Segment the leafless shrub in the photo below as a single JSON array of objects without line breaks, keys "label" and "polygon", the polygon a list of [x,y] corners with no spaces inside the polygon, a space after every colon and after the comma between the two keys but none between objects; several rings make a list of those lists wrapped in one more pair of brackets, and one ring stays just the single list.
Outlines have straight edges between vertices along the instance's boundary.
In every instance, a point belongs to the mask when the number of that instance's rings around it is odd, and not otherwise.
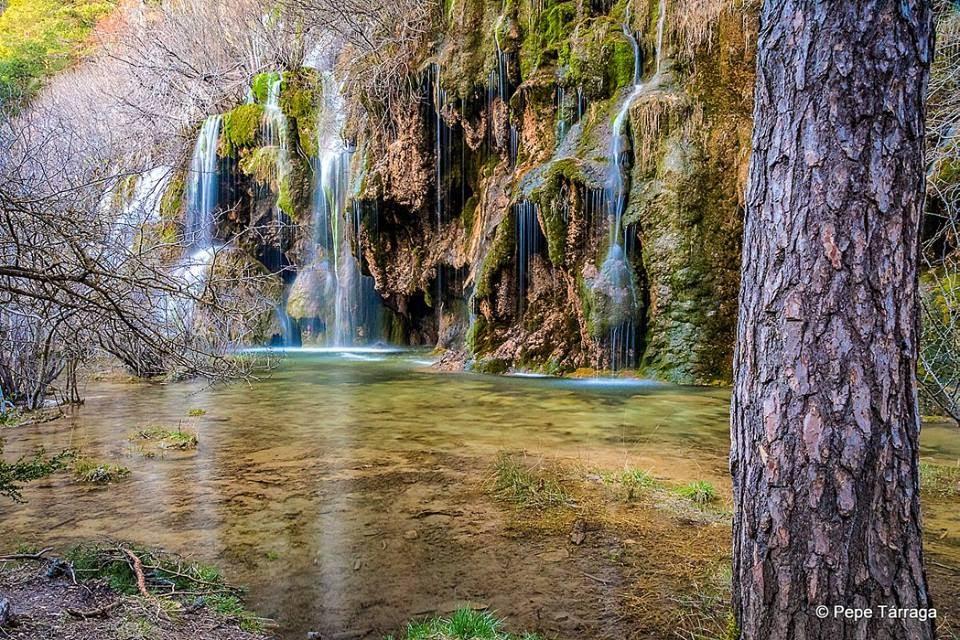
[{"label": "leafless shrub", "polygon": [[960,421],[960,255],[958,251],[960,236],[960,120],[960,11],[953,2],[937,2],[937,52],[932,69],[928,110],[928,204],[925,222],[925,237],[923,257],[927,270],[921,282],[923,317],[923,333],[920,357],[920,380],[927,398],[936,402],[945,413]]},{"label": "leafless shrub", "polygon": [[397,127],[391,115],[409,106],[410,96],[419,91],[420,65],[429,53],[430,44],[440,20],[441,4],[435,0],[286,0],[286,6],[307,31],[315,35],[317,46],[323,49],[321,56],[335,50],[338,76],[343,83],[345,96],[354,121],[367,121],[372,127],[390,131]]}]

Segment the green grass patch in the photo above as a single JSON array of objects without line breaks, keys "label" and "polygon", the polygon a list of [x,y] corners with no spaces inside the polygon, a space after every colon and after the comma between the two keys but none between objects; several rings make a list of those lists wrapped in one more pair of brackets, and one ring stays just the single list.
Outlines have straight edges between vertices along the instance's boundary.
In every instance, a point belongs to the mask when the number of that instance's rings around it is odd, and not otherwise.
[{"label": "green grass patch", "polygon": [[175,612],[182,602],[193,604],[199,598],[205,606],[247,631],[260,632],[265,621],[246,609],[241,599],[241,592],[227,583],[217,567],[196,562],[186,561],[178,556],[131,545],[110,546],[102,544],[89,543],[74,546],[64,556],[79,581],[103,581],[114,591],[122,595],[135,596],[140,594],[131,558],[124,551],[129,550],[140,560],[146,580],[147,591],[166,609]]},{"label": "green grass patch", "polygon": [[540,636],[532,634],[514,635],[504,631],[502,622],[489,612],[466,609],[459,609],[448,617],[439,617],[409,624],[404,634],[398,637],[388,636],[387,640],[540,640]]},{"label": "green grass patch", "polygon": [[660,484],[649,472],[638,469],[627,469],[622,474],[620,478],[620,482],[624,489],[626,495],[626,499],[631,501],[643,494],[658,488]]},{"label": "green grass patch", "polygon": [[195,433],[184,431],[179,428],[175,430],[158,427],[151,427],[140,431],[130,439],[149,442],[162,449],[186,450],[195,449],[199,443],[198,435]]},{"label": "green grass patch", "polygon": [[692,482],[678,487],[674,491],[677,495],[690,501],[700,506],[705,506],[717,500],[718,496],[716,490],[712,484],[703,480]]},{"label": "green grass patch", "polygon": [[73,460],[72,471],[75,478],[80,482],[95,484],[106,484],[126,478],[130,474],[130,470],[125,466],[109,463],[94,460],[88,457],[78,457]]},{"label": "green grass patch", "polygon": [[531,463],[526,457],[508,454],[501,454],[495,464],[494,492],[500,497],[525,507],[542,508],[561,506],[570,499],[561,482],[561,472],[558,468],[546,467],[540,462]]},{"label": "green grass patch", "polygon": [[929,496],[946,497],[960,497],[960,465],[944,465],[926,462],[921,462],[919,467],[921,492]]},{"label": "green grass patch", "polygon": [[28,99],[37,93],[48,78],[67,68],[86,52],[85,42],[97,21],[113,10],[115,3],[111,0],[9,0],[5,9],[0,15],[0,104],[11,104],[22,99]]},{"label": "green grass patch", "polygon": [[204,604],[222,616],[236,623],[241,629],[253,633],[257,633],[263,630],[263,620],[245,608],[243,602],[235,595],[216,594],[207,597]]},{"label": "green grass patch", "polygon": [[19,411],[12,410],[0,415],[0,428],[12,428],[18,426],[23,418]]}]

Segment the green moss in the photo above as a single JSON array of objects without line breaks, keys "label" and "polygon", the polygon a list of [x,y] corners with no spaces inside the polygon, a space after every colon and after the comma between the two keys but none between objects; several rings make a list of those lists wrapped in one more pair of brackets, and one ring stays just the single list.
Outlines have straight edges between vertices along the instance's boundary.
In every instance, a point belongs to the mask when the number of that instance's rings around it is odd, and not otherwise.
[{"label": "green moss", "polygon": [[509,371],[510,363],[506,360],[499,358],[478,358],[473,364],[472,370],[478,373],[493,375],[501,375]]},{"label": "green moss", "polygon": [[277,72],[266,72],[255,75],[251,83],[251,90],[255,100],[262,104],[266,102],[268,98],[269,90],[270,85],[281,75]]},{"label": "green moss", "polygon": [[257,104],[245,104],[237,107],[226,113],[223,118],[220,152],[221,156],[235,156],[239,150],[251,147],[256,144],[263,118],[263,107]]},{"label": "green moss", "polygon": [[595,305],[593,295],[588,284],[581,273],[577,273],[577,292],[587,325],[587,330],[589,335],[596,339],[602,338],[606,332],[606,325],[602,320],[597,318],[594,309]]},{"label": "green moss", "polygon": [[474,194],[465,203],[460,216],[463,223],[464,230],[468,236],[472,234],[475,219],[476,211],[479,201],[478,196]]},{"label": "green moss", "polygon": [[302,68],[295,71],[288,71],[283,74],[283,85],[280,97],[280,107],[282,111],[296,130],[300,147],[309,157],[317,154],[317,132],[316,128],[317,114],[323,103],[323,88],[320,74],[310,68]]},{"label": "green moss", "polygon": [[607,81],[611,94],[623,87],[630,86],[634,83],[635,64],[633,47],[622,34],[619,38],[614,37],[607,40],[605,50],[609,52],[609,61],[606,67],[607,73]]},{"label": "green moss", "polygon": [[487,334],[487,321],[484,316],[478,315],[473,321],[468,328],[465,340],[465,345],[469,353],[474,355],[485,352],[487,349],[483,339]]},{"label": "green moss", "polygon": [[278,172],[278,148],[272,147],[259,147],[254,149],[240,160],[239,167],[242,173],[251,177],[258,182],[262,184],[269,184],[276,176]]},{"label": "green moss", "polygon": [[513,221],[510,216],[506,216],[496,229],[493,240],[483,262],[477,281],[475,295],[482,298],[488,297],[493,294],[493,280],[499,272],[511,259],[515,246],[515,233]]},{"label": "green moss", "polygon": [[532,26],[525,29],[520,48],[520,62],[521,72],[524,78],[531,76],[538,68],[547,63],[570,59],[569,36],[572,31],[577,12],[576,2],[569,1],[557,3],[544,2],[543,10],[532,19]]},{"label": "green moss", "polygon": [[539,203],[544,226],[544,234],[547,240],[549,257],[554,266],[562,266],[566,256],[566,241],[570,203],[565,200],[569,189],[586,187],[586,181],[578,159],[574,158],[564,158],[550,163],[540,184],[532,190],[529,198]]},{"label": "green moss", "polygon": [[176,172],[171,178],[162,196],[159,209],[161,217],[164,222],[174,222],[180,215],[183,209],[184,197],[186,189],[185,174],[182,172]]}]

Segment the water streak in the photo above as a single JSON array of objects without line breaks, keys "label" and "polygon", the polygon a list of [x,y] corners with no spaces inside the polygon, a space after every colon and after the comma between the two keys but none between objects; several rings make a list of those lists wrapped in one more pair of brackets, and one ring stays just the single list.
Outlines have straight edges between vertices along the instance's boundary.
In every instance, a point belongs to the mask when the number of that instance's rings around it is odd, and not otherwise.
[{"label": "water streak", "polygon": [[291,310],[300,320],[300,327],[305,333],[304,339],[309,342],[318,342],[329,347],[342,347],[377,341],[380,337],[381,304],[372,278],[362,274],[354,251],[359,249],[363,211],[356,200],[350,201],[351,189],[350,164],[353,151],[342,139],[345,109],[338,84],[330,74],[324,74],[324,106],[317,121],[318,153],[313,163],[314,184],[311,223],[311,242],[307,249],[308,263],[297,277],[289,294]]},{"label": "water streak", "polygon": [[207,118],[202,126],[192,157],[187,195],[187,212],[185,234],[186,245],[192,250],[209,248],[213,244],[215,221],[215,210],[218,203],[219,179],[219,163],[218,148],[223,116],[215,115]]}]

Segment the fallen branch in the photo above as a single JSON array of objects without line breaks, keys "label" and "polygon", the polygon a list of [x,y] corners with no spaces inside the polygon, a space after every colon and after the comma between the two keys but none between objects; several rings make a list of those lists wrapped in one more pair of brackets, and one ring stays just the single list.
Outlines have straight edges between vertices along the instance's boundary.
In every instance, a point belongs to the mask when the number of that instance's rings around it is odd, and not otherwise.
[{"label": "fallen branch", "polygon": [[98,617],[104,617],[111,611],[120,605],[120,601],[116,600],[101,607],[89,610],[65,609],[66,613],[71,616],[84,619]]},{"label": "fallen branch", "polygon": [[132,564],[132,568],[136,576],[138,590],[144,598],[151,598],[151,595],[147,589],[146,585],[146,581],[141,561],[139,557],[131,551],[125,548],[121,548],[121,551],[128,557]]},{"label": "fallen branch", "polygon": [[31,554],[27,553],[13,554],[4,556],[0,556],[0,561],[7,562],[5,561],[28,560],[48,562],[51,560],[43,556],[53,550],[48,547],[36,553]]}]

